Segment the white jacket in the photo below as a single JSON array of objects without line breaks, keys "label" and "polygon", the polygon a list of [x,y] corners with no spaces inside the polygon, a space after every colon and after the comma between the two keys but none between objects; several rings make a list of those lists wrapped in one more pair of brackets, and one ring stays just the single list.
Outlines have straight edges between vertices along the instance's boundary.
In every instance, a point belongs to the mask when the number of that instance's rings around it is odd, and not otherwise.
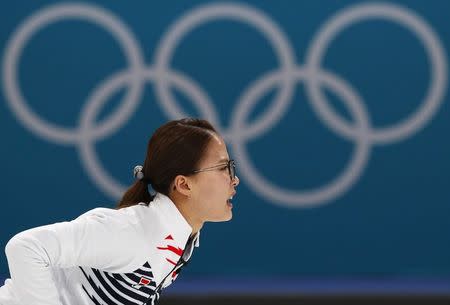
[{"label": "white jacket", "polygon": [[199,233],[190,239],[192,229],[171,200],[166,196],[158,193],[155,198],[149,205],[141,204],[117,210],[104,208],[96,208],[69,222],[58,223],[32,229],[19,233],[7,243],[6,252],[11,276],[0,289],[0,305],[62,305],[123,304],[153,304],[158,300],[161,289],[171,284],[175,279],[182,265],[190,258],[194,246],[199,247]]}]

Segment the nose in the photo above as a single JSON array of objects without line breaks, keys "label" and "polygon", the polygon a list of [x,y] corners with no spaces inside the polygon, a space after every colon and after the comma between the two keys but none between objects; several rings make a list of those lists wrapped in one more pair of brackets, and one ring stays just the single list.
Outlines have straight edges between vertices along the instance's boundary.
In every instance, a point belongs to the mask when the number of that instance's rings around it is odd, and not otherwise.
[{"label": "nose", "polygon": [[237,175],[236,175],[232,181],[232,184],[235,188],[238,184],[239,186],[240,181]]}]

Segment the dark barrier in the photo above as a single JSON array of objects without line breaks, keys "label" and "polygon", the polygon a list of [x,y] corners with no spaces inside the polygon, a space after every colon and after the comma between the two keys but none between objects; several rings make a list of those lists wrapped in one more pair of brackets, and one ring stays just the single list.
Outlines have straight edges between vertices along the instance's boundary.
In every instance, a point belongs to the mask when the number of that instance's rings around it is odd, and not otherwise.
[{"label": "dark barrier", "polygon": [[413,297],[403,296],[329,296],[325,297],[317,296],[309,296],[305,297],[299,296],[284,296],[262,297],[253,296],[231,297],[227,296],[203,297],[195,297],[169,297],[161,300],[161,305],[250,305],[446,305],[450,304],[450,296],[417,296]]}]

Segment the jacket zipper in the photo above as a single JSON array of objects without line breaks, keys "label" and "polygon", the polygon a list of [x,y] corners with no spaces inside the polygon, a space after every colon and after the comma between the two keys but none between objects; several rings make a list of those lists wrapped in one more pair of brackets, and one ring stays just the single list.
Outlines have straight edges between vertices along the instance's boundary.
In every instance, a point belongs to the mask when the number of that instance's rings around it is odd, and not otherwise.
[{"label": "jacket zipper", "polygon": [[[173,268],[163,279],[160,283],[155,289],[155,294],[159,292],[158,291],[162,286],[167,278],[168,277],[175,271],[177,267],[181,266],[185,263],[186,263],[183,259],[184,254],[187,248],[187,247],[193,238],[190,236],[187,241],[180,257],[180,258],[177,263]],[[145,301],[144,305],[149,304],[150,304],[149,301],[151,301],[151,296]]]}]

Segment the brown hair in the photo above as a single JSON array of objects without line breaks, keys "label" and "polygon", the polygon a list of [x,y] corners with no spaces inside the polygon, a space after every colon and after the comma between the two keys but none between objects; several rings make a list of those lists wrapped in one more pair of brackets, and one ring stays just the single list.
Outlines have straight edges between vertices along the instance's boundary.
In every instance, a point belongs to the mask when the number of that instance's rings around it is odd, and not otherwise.
[{"label": "brown hair", "polygon": [[189,175],[193,173],[204,154],[205,150],[216,130],[208,121],[200,119],[185,118],[178,120],[170,121],[158,128],[149,140],[147,150],[146,158],[142,168],[143,179],[137,179],[131,187],[127,190],[118,204],[117,208],[122,208],[135,205],[141,202],[149,203],[153,198],[148,189],[149,183],[154,191],[161,193],[168,196],[170,186],[174,179],[178,175]]}]

